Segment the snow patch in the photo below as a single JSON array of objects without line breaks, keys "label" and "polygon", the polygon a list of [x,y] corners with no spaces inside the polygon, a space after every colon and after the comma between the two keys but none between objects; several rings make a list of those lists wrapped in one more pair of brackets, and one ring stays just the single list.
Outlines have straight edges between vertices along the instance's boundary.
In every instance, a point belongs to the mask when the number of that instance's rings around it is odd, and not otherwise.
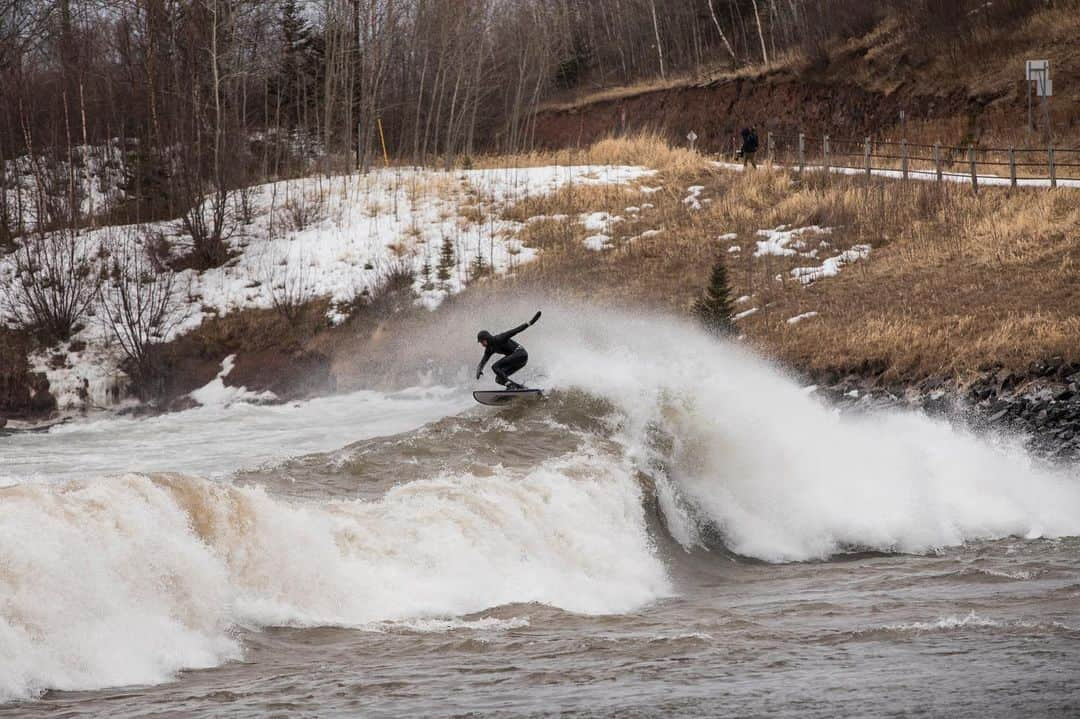
[{"label": "snow patch", "polygon": [[690,210],[700,210],[702,207],[702,202],[700,198],[701,193],[705,190],[704,186],[696,185],[687,188],[689,195],[683,199],[683,204],[687,205]]},{"label": "snow patch", "polygon": [[787,323],[790,325],[794,325],[804,320],[819,316],[817,311],[810,311],[787,319]]},{"label": "snow patch", "polygon": [[609,236],[602,234],[598,234],[584,238],[584,244],[587,249],[594,251],[601,251],[612,248],[611,239]]},{"label": "snow patch", "polygon": [[236,403],[246,403],[253,404],[277,401],[278,397],[271,391],[257,392],[252,392],[243,387],[232,387],[224,385],[224,380],[234,368],[236,355],[229,355],[222,361],[221,369],[215,378],[202,387],[191,392],[189,396],[204,407],[227,407]]},{"label": "snow patch", "polygon": [[868,257],[871,250],[871,245],[856,245],[836,256],[826,259],[821,266],[813,267],[799,267],[791,270],[791,276],[803,284],[809,284],[819,279],[838,275],[842,266]]},{"label": "snow patch", "polygon": [[828,234],[832,232],[832,228],[824,228],[815,225],[796,229],[791,229],[785,224],[771,230],[758,230],[755,235],[766,238],[756,242],[757,249],[754,254],[754,258],[768,255],[781,256],[792,256],[806,247],[803,236],[809,234]]},{"label": "snow patch", "polygon": [[757,306],[752,308],[738,313],[732,316],[732,320],[739,320],[752,315],[758,312]]}]

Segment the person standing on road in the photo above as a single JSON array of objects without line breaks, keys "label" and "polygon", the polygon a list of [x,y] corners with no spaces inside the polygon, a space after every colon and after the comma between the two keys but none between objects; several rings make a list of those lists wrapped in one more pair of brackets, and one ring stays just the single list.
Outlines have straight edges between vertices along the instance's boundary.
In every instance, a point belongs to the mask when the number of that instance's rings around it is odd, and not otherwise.
[{"label": "person standing on road", "polygon": [[759,143],[755,128],[750,127],[742,129],[741,134],[743,144],[738,154],[743,161],[743,167],[745,168],[748,162],[756,170],[755,154],[758,149]]}]

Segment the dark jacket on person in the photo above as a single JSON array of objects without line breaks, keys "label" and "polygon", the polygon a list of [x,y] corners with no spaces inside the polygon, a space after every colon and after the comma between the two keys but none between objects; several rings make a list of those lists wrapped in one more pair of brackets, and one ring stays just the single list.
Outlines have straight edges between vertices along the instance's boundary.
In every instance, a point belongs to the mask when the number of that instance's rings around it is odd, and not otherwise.
[{"label": "dark jacket on person", "polygon": [[759,144],[756,132],[752,129],[747,128],[742,130],[741,134],[743,139],[743,144],[740,152],[744,155],[755,153],[758,149]]}]

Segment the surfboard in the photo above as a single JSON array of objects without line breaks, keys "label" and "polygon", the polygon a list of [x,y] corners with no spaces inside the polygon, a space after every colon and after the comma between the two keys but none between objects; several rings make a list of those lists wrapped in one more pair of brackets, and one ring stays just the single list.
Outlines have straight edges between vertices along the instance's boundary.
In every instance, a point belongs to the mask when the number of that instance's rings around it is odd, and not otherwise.
[{"label": "surfboard", "polygon": [[542,397],[542,391],[539,389],[522,389],[518,390],[498,390],[476,391],[473,392],[474,399],[479,403],[490,406],[504,406],[516,401],[528,399],[536,399]]}]

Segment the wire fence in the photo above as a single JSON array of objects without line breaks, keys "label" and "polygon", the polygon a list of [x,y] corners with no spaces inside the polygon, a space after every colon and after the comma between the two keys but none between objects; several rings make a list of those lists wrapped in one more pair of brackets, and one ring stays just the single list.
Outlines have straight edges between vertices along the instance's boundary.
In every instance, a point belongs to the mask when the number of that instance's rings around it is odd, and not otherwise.
[{"label": "wire fence", "polygon": [[868,137],[861,140],[808,136],[802,133],[791,135],[770,133],[766,136],[764,149],[767,160],[803,171],[807,169],[819,169],[857,174],[894,176],[904,180],[912,179],[969,182],[976,191],[980,183],[1012,186],[1041,186],[1058,187],[1060,183],[1080,183],[1080,149],[1056,148],[1051,144],[1043,148],[1000,148],[971,145],[964,147],[897,141],[874,140]]}]

